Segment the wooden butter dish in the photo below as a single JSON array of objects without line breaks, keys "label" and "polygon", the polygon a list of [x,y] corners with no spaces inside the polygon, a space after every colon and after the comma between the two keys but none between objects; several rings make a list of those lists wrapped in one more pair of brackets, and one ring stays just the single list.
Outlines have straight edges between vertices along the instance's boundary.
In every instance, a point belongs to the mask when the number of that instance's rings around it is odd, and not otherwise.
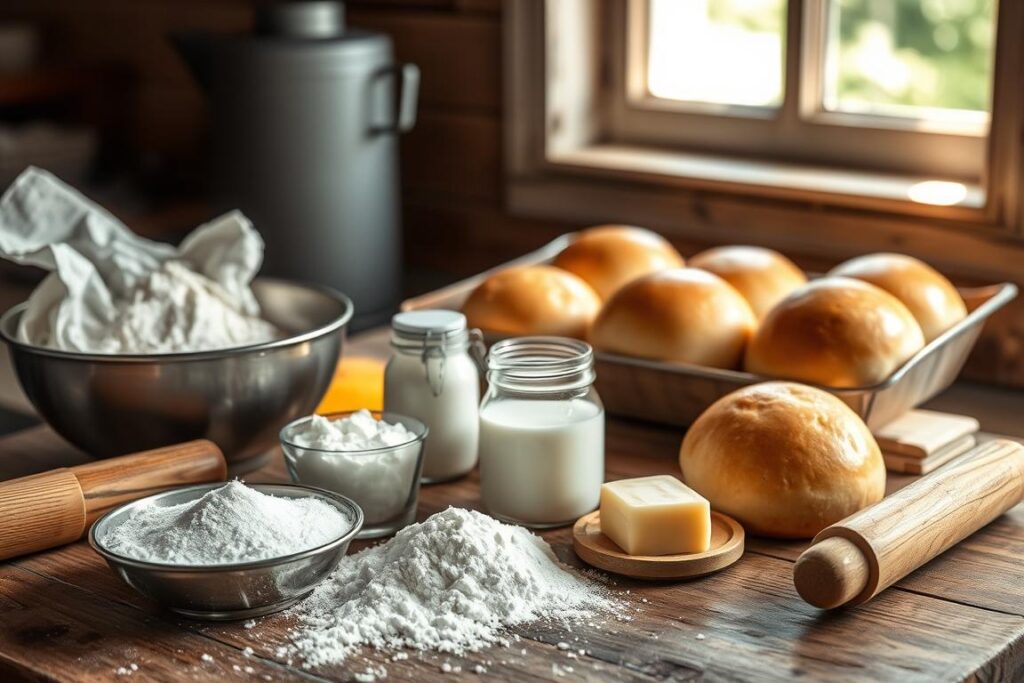
[{"label": "wooden butter dish", "polygon": [[659,556],[633,556],[625,553],[601,531],[599,510],[579,518],[573,530],[575,552],[587,564],[609,572],[639,579],[660,580],[691,578],[705,575],[724,569],[737,561],[743,555],[745,534],[741,525],[729,516],[711,511],[712,538],[708,552]]},{"label": "wooden butter dish", "polygon": [[981,426],[975,418],[926,410],[911,410],[873,432],[881,450],[888,455],[924,459],[937,455],[952,444],[959,442],[966,436],[975,434]]},{"label": "wooden butter dish", "polygon": [[925,458],[895,454],[883,451],[883,457],[887,470],[897,473],[920,475],[926,474],[947,463],[972,449],[976,443],[975,436],[967,435],[951,443]]}]

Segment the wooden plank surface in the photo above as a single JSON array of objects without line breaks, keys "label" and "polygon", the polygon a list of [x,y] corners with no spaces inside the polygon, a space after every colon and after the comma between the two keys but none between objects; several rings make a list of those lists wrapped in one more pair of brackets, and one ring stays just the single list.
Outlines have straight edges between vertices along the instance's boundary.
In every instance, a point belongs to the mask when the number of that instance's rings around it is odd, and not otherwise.
[{"label": "wooden plank surface", "polygon": [[[408,660],[391,662],[390,654],[365,651],[341,665],[306,670],[276,653],[287,641],[294,619],[285,613],[268,617],[247,628],[244,623],[211,624],[172,617],[120,581],[84,542],[0,565],[0,679],[77,680],[208,680],[230,678],[265,680],[349,680],[369,668],[386,667],[389,680],[480,679],[473,671],[479,664],[496,680],[549,679],[651,681],[709,679],[916,681],[956,680],[972,676],[989,680],[1020,680],[1024,671],[1024,511],[1020,506],[861,608],[826,614],[801,602],[791,584],[792,562],[804,545],[748,538],[748,553],[734,566],[709,578],[673,583],[644,583],[616,578],[612,587],[624,604],[618,614],[567,629],[541,624],[518,629],[512,648],[496,647],[461,657],[413,652]],[[608,425],[608,479],[675,471],[680,430],[612,419]],[[0,478],[86,459],[41,426],[0,440]],[[476,474],[457,482],[422,489],[418,519],[451,505],[480,508]],[[580,566],[571,548],[570,528],[543,533],[563,561]],[[287,477],[278,452],[261,469],[246,476],[249,481],[277,481]],[[377,331],[352,344],[351,354],[380,355],[387,336]],[[893,488],[912,478],[891,477]],[[442,664],[461,670],[442,676]]]}]

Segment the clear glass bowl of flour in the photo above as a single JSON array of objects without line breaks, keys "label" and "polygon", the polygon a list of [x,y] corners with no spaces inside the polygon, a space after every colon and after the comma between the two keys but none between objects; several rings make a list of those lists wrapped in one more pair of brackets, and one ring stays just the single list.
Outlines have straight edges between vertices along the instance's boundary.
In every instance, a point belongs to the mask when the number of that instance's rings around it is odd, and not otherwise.
[{"label": "clear glass bowl of flour", "polygon": [[425,442],[428,434],[428,427],[417,419],[396,413],[361,410],[303,417],[292,422],[280,431],[280,440],[287,468],[294,482],[339,493],[354,500],[364,512],[364,525],[356,538],[376,538],[392,534],[415,521]]}]

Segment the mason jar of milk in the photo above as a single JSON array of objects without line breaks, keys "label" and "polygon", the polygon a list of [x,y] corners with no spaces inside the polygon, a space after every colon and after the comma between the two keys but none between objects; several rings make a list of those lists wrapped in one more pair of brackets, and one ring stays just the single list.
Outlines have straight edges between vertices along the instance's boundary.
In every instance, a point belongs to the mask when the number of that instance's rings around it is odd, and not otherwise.
[{"label": "mason jar of milk", "polygon": [[593,384],[595,377],[592,348],[582,341],[557,337],[523,337],[504,340],[492,346],[488,359],[488,389],[480,408],[480,472],[483,504],[491,516],[532,527],[550,527],[568,525],[597,507],[604,476],[604,409]]},{"label": "mason jar of milk", "polygon": [[478,330],[468,331],[465,316],[459,312],[446,310],[422,310],[396,314],[392,320],[392,355],[385,369],[384,396],[384,411],[415,417],[429,427],[429,436],[426,443],[421,479],[425,483],[437,483],[463,476],[475,467],[477,460],[479,421],[478,417],[480,382],[478,367],[471,355],[472,349],[482,345]]}]

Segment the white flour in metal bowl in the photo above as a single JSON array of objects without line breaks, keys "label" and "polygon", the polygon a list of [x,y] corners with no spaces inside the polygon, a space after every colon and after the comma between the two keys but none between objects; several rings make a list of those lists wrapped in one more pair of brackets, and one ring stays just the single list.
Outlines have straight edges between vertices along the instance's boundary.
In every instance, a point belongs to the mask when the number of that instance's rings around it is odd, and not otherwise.
[{"label": "white flour in metal bowl", "polygon": [[353,521],[329,503],[313,498],[292,499],[264,494],[236,480],[212,490],[197,499],[176,505],[143,507],[99,540],[105,548],[122,556],[150,562],[181,565],[207,565],[230,564],[282,557],[314,548],[335,540],[351,529]]},{"label": "white flour in metal bowl", "polygon": [[483,514],[465,509],[450,508],[403,530],[387,543],[344,558],[335,573],[318,587],[311,596],[292,610],[300,621],[291,633],[292,645],[281,648],[279,656],[296,656],[309,666],[338,663],[364,645],[382,649],[408,648],[456,653],[476,650],[505,639],[508,627],[541,619],[568,621],[591,617],[616,605],[605,589],[560,563],[545,540],[520,527],[503,524]]}]

